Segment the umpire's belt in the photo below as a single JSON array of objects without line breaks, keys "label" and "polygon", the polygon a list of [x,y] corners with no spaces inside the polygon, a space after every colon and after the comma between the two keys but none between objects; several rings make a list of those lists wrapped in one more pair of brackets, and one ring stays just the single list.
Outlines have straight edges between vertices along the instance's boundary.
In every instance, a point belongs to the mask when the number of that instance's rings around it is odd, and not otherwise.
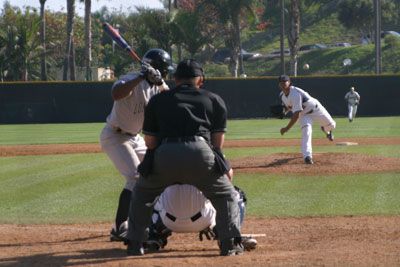
[{"label": "umpire's belt", "polygon": [[187,136],[185,137],[167,137],[162,139],[161,143],[175,143],[188,142],[205,141],[205,138],[201,136]]},{"label": "umpire's belt", "polygon": [[318,107],[318,104],[316,104],[315,107],[306,113],[304,114],[310,114],[314,112],[314,109],[315,111]]},{"label": "umpire's belt", "polygon": [[[191,217],[190,218],[192,222],[196,221],[197,220],[202,216],[201,212],[199,212],[197,213]],[[167,212],[166,213],[166,217],[168,217],[171,221],[175,222],[177,218],[174,216]]]}]

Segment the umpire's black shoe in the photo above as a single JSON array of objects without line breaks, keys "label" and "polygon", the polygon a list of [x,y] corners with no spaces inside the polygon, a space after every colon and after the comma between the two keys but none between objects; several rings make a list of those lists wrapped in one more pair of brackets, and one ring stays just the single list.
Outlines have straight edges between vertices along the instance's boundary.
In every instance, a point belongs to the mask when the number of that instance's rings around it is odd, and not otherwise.
[{"label": "umpire's black shoe", "polygon": [[311,157],[309,156],[308,156],[304,158],[305,164],[311,164],[309,165],[313,164],[314,164],[314,163]]},{"label": "umpire's black shoe", "polygon": [[144,255],[144,249],[142,243],[135,241],[129,240],[128,242],[127,251],[127,255],[130,256],[140,256]]},{"label": "umpire's black shoe", "polygon": [[237,238],[231,238],[223,240],[220,241],[220,255],[223,256],[230,256],[239,255],[243,253],[244,252],[244,248],[240,237],[239,238],[235,237]]}]

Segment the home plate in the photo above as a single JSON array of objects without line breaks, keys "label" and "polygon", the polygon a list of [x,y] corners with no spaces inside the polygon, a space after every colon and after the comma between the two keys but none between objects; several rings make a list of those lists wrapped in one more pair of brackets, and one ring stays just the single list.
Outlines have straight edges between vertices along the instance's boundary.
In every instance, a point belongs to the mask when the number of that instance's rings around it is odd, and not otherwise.
[{"label": "home plate", "polygon": [[354,142],[337,142],[336,145],[341,146],[347,146],[358,145],[358,143]]}]

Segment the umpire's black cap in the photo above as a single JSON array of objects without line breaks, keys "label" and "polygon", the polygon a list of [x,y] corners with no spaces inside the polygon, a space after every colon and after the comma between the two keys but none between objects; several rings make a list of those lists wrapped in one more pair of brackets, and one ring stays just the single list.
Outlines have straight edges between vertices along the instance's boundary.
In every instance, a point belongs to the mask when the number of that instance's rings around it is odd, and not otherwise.
[{"label": "umpire's black cap", "polygon": [[278,77],[278,81],[281,82],[283,82],[290,81],[290,77],[287,75],[281,75]]},{"label": "umpire's black cap", "polygon": [[193,59],[185,59],[178,64],[176,71],[174,74],[175,77],[179,79],[186,78],[191,78],[195,77],[204,76],[204,73],[201,64],[196,61]]}]

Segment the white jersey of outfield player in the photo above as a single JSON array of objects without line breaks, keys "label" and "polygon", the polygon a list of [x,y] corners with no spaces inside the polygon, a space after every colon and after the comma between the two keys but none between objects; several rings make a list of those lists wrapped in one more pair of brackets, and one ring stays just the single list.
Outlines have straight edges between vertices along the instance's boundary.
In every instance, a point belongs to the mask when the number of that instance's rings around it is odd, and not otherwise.
[{"label": "white jersey of outfield player", "polygon": [[345,99],[348,103],[348,104],[353,105],[358,104],[360,99],[360,95],[355,91],[349,91],[347,94],[346,92]]},{"label": "white jersey of outfield player", "polygon": [[299,88],[294,86],[290,86],[290,91],[287,96],[282,92],[280,93],[280,97],[283,103],[287,108],[293,112],[300,111],[299,123],[300,123],[302,133],[302,137],[301,150],[304,158],[307,157],[312,157],[312,125],[314,121],[317,121],[325,132],[327,133],[336,128],[336,124],[335,122],[327,111],[318,100],[312,97],[306,92]]},{"label": "white jersey of outfield player", "polygon": [[[216,210],[208,199],[194,186],[186,184],[175,184],[166,188],[157,201],[154,208],[158,213],[162,221],[167,228],[174,232],[182,233],[183,232],[198,232],[208,227],[213,228],[215,225]],[[157,214],[154,214],[153,221],[157,221]]]}]

